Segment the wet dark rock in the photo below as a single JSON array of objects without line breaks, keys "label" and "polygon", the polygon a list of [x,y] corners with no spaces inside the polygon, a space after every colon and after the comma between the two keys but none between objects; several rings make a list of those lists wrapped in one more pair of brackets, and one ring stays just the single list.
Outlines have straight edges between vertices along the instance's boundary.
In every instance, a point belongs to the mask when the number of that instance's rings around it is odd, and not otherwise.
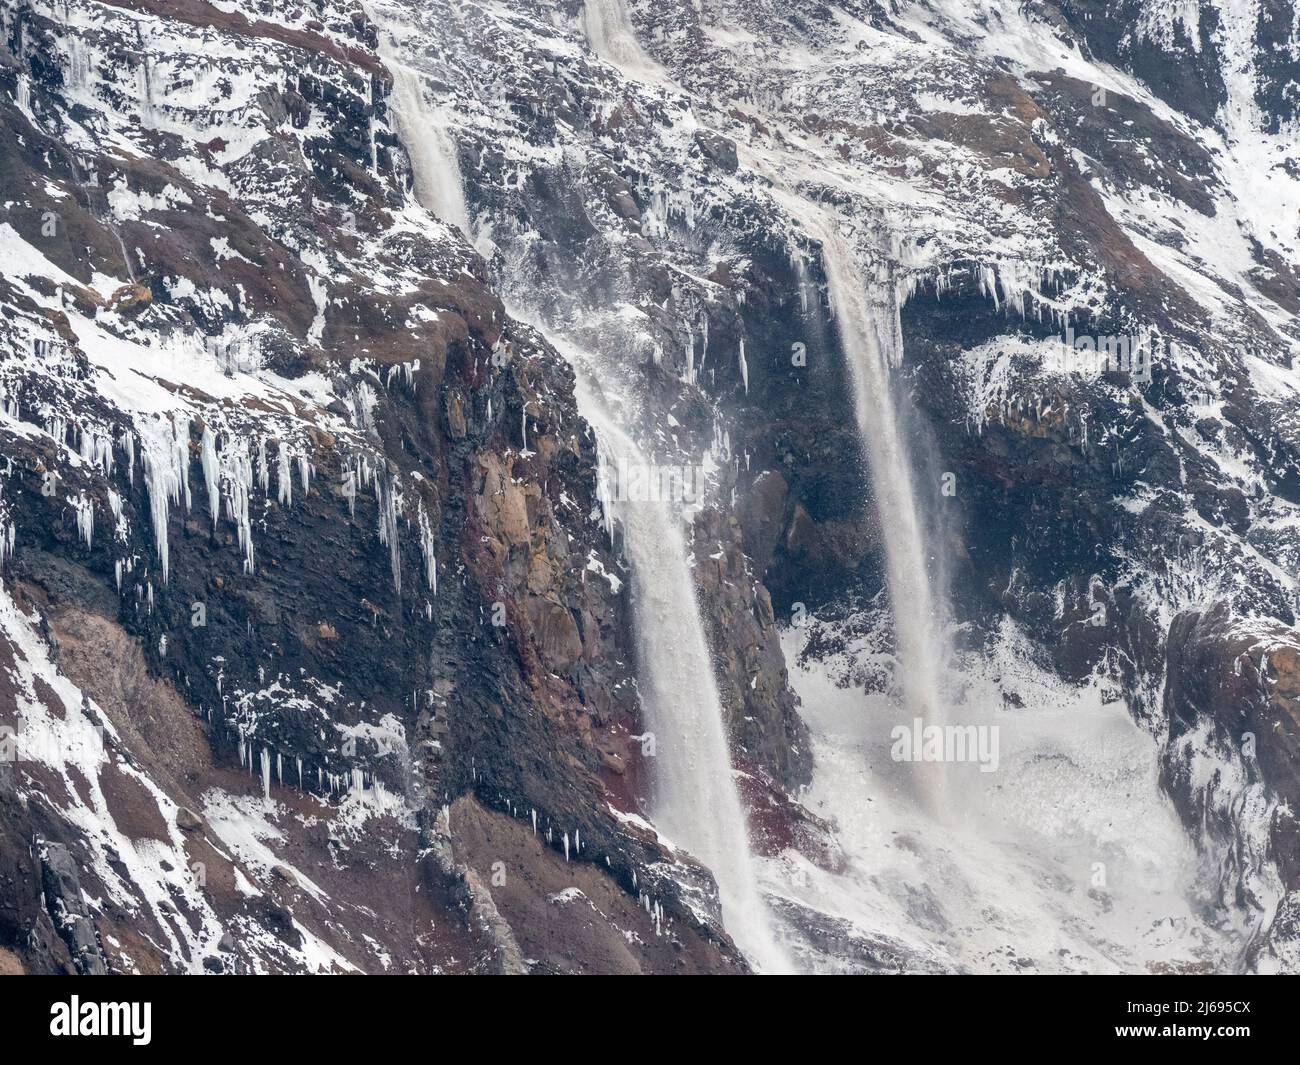
[{"label": "wet dark rock", "polygon": [[697,131],[694,136],[695,142],[701,152],[721,169],[728,173],[733,173],[739,168],[735,142],[729,138],[707,131]]},{"label": "wet dark rock", "polygon": [[77,972],[82,975],[104,975],[107,971],[99,946],[94,924],[83,896],[78,874],[78,866],[69,848],[65,844],[49,843],[41,847],[40,858],[45,902],[50,918],[72,955]]}]

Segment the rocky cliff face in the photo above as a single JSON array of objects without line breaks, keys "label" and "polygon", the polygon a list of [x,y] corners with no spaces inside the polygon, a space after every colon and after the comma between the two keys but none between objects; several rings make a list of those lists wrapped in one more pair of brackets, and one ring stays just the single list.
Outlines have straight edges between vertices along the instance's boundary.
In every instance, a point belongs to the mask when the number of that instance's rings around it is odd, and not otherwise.
[{"label": "rocky cliff face", "polygon": [[[1296,154],[1297,12],[1289,1],[1191,4],[905,0],[827,4],[543,2],[15,0],[2,9],[0,60],[0,727],[0,964],[31,971],[735,971],[746,967],[723,928],[710,873],[653,831],[654,764],[639,696],[628,565],[606,522],[601,466],[560,341],[607,356],[603,393],[627,411],[655,463],[703,470],[707,489],[689,536],[692,572],[765,886],[809,966],[856,969],[998,967],[935,945],[962,938],[942,903],[910,889],[895,928],[871,929],[800,877],[852,879],[848,820],[817,775],[840,757],[790,670],[827,674],[860,700],[898,692],[908,667],[983,676],[1008,731],[1036,706],[1032,674],[1124,711],[1210,874],[1214,923],[1243,928],[1231,949],[1179,962],[1296,967],[1295,672],[1300,436],[1292,361],[1300,342],[1300,155]],[[854,417],[849,371],[816,235],[833,218],[870,283],[897,294],[916,481],[957,639],[954,663],[899,663],[879,528]],[[432,199],[418,133],[440,128],[464,206]]]},{"label": "rocky cliff face", "polygon": [[[28,967],[474,969],[500,962],[506,917],[484,920],[495,859],[476,872],[471,843],[450,844],[456,823],[526,822],[505,877],[532,878],[569,850],[621,886],[606,928],[632,967],[649,964],[611,924],[650,925],[633,884],[650,897],[661,852],[609,812],[634,807],[636,707],[620,566],[597,520],[594,441],[573,408],[571,373],[555,352],[508,318],[477,257],[458,234],[413,205],[406,158],[385,120],[391,77],[374,55],[375,32],[358,6],[292,24],[195,5],[22,5],[6,13],[6,211],[5,340],[6,722],[17,753],[6,772],[6,942]],[[42,714],[103,739],[71,752],[41,729]],[[106,900],[92,936],[59,925],[85,896]],[[690,946],[663,967],[731,965],[712,946],[692,964]],[[589,958],[552,959],[545,945],[527,942],[528,957],[558,968],[596,964]],[[23,947],[52,917],[62,939]]]}]

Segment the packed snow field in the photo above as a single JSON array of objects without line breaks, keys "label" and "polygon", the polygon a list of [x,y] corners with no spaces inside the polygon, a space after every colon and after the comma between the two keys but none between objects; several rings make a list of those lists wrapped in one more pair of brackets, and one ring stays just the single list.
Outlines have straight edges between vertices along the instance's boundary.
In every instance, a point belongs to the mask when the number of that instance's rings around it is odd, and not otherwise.
[{"label": "packed snow field", "polygon": [[[1236,972],[1251,929],[1245,918],[1216,914],[1213,896],[1215,862],[1198,852],[1157,783],[1156,740],[1136,726],[1123,703],[1106,701],[1098,685],[1068,686],[1029,664],[1027,642],[1008,631],[999,655],[965,663],[944,694],[963,689],[951,715],[965,724],[997,729],[997,771],[982,773],[978,762],[946,766],[945,806],[935,812],[917,801],[920,764],[894,760],[890,730],[908,718],[896,699],[864,696],[835,661],[792,667],[792,679],[814,732],[817,771],[803,802],[834,824],[848,867],[832,874],[791,852],[764,865],[764,889],[847,922],[842,934],[872,947],[882,969],[1005,973]],[[840,959],[805,947],[802,953],[812,971],[837,971]],[[784,642],[791,663],[800,658],[805,633],[790,628]],[[1025,697],[1024,709],[1005,708],[1001,694],[1009,686]]]}]

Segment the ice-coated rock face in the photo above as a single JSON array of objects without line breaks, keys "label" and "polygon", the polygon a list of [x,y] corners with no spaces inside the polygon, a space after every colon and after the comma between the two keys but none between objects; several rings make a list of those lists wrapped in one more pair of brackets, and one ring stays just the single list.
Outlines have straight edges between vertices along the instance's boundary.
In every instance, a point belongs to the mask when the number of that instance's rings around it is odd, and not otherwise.
[{"label": "ice-coated rock face", "polygon": [[[655,753],[643,716],[630,572],[566,354],[570,345],[600,357],[599,393],[656,466],[698,472],[704,492],[685,540],[725,731],[781,937],[800,967],[986,969],[1010,963],[955,933],[988,855],[972,829],[946,858],[971,882],[945,896],[924,822],[859,782],[924,675],[952,714],[1002,728],[1004,766],[972,783],[972,806],[1001,819],[1017,804],[1050,810],[1028,827],[1069,887],[1040,903],[1042,921],[1091,929],[1073,945],[1075,968],[1295,966],[1294,666],[1300,439],[1293,360],[1300,342],[1300,177],[1297,14],[1293,2],[900,0],[791,5],[768,0],[191,1],[22,0],[0,14],[0,717],[21,754],[0,766],[0,959],[30,969],[723,971],[744,966],[723,931],[710,874],[654,831]],[[919,527],[908,535],[941,638],[919,663],[897,594],[897,506],[865,441],[873,398],[896,420]],[[1172,909],[1203,890],[1238,935],[1106,946],[1137,928],[1116,923],[1139,889],[1086,881],[1099,861],[1112,870],[1160,869]],[[832,290],[857,283],[898,327],[891,389],[854,393],[856,350]],[[1113,813],[1129,837],[1108,837],[1103,816],[1054,817],[1158,766],[1164,789]],[[881,849],[844,804],[874,803],[910,843]],[[1060,966],[1026,934],[1021,965]],[[826,276],[832,232],[848,279]],[[601,917],[574,917],[573,883]],[[1084,781],[1041,773],[1072,758]]]}]

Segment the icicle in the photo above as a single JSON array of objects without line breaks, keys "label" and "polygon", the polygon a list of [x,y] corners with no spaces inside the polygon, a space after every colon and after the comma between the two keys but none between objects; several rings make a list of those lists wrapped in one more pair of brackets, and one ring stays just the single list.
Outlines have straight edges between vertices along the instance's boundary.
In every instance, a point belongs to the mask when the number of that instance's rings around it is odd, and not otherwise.
[{"label": "icicle", "polygon": [[188,478],[189,442],[189,419],[182,414],[179,419],[159,420],[150,425],[148,439],[142,438],[145,479],[149,493],[156,548],[161,566],[163,583],[167,583],[169,567],[169,545],[168,530],[169,504],[182,501],[187,511],[191,505]]},{"label": "icicle", "polygon": [[417,513],[417,520],[419,528],[421,548],[425,563],[425,570],[426,582],[434,594],[437,595],[436,543],[431,523],[422,503],[419,503]]},{"label": "icicle", "polygon": [[523,442],[521,455],[526,456],[530,456],[535,453],[529,450],[527,436],[527,424],[526,403],[521,410],[521,433]]},{"label": "icicle", "polygon": [[381,543],[389,547],[391,567],[395,591],[401,595],[400,546],[397,525],[397,490],[395,485],[386,480],[378,484],[379,500],[379,523],[378,530]]},{"label": "icicle", "polygon": [[292,494],[291,459],[286,441],[280,440],[278,444],[278,501],[281,506],[290,506],[292,502]]},{"label": "icicle", "polygon": [[247,442],[231,438],[220,455],[220,464],[225,493],[226,513],[237,526],[239,544],[245,555],[244,572],[251,575],[254,571],[254,551],[252,539],[250,503],[254,479],[253,462],[247,451]]},{"label": "icicle", "polygon": [[88,550],[92,547],[94,520],[94,501],[83,493],[78,494],[75,500],[71,501],[76,511],[76,518],[79,535],[85,543]]},{"label": "icicle", "polygon": [[257,464],[260,488],[264,495],[269,494],[269,482],[270,478],[269,463],[266,448],[266,437],[260,437],[258,441]]},{"label": "icicle", "polygon": [[111,439],[101,435],[93,430],[81,429],[80,433],[78,451],[82,458],[89,464],[99,467],[107,476],[112,473],[113,459]]},{"label": "icicle", "polygon": [[84,40],[79,36],[73,33],[68,39],[69,53],[67,79],[69,89],[81,89],[87,87],[90,81],[90,58],[86,52]]},{"label": "icicle", "polygon": [[345,470],[341,491],[348,504],[350,517],[355,518],[355,506],[358,484],[358,474],[355,468],[350,467]]},{"label": "icicle", "polygon": [[218,523],[220,507],[219,470],[216,445],[217,438],[211,427],[205,424],[202,436],[201,451],[201,463],[204,474],[213,526],[214,530]]}]

